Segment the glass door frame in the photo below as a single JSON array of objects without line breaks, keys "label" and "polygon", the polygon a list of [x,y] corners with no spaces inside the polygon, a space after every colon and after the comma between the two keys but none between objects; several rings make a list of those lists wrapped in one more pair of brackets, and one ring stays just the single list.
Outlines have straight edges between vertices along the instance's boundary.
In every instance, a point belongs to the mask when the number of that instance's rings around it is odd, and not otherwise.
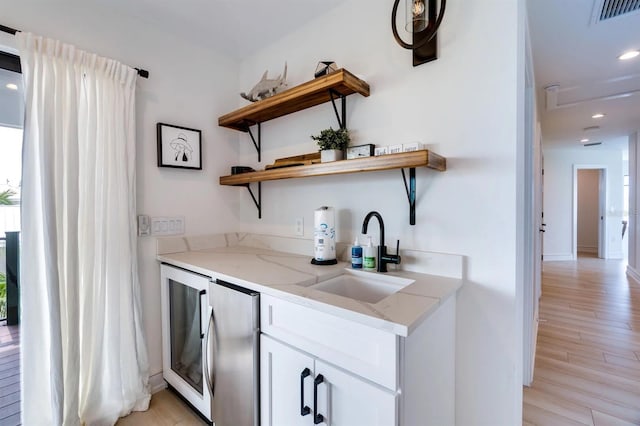
[{"label": "glass door frame", "polygon": [[206,345],[206,338],[201,338],[201,365],[203,377],[202,395],[189,383],[172,369],[171,360],[170,297],[170,280],[195,289],[198,293],[205,292],[199,299],[200,307],[200,319],[201,331],[206,332],[211,314],[211,309],[209,301],[209,284],[212,278],[171,266],[166,264],[161,264],[161,297],[162,319],[162,344],[163,366],[163,376],[167,383],[172,387],[206,418],[211,422],[211,395],[204,376],[206,372],[204,366],[205,358],[209,356]]}]

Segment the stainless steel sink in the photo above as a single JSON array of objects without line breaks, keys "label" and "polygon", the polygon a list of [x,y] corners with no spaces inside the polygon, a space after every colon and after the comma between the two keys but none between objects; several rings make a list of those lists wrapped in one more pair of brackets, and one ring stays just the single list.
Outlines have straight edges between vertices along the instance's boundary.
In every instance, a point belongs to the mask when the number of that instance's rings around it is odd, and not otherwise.
[{"label": "stainless steel sink", "polygon": [[395,293],[414,282],[414,280],[364,271],[357,271],[346,269],[341,275],[310,286],[312,289],[328,293],[334,294],[368,303],[376,303],[389,296]]}]

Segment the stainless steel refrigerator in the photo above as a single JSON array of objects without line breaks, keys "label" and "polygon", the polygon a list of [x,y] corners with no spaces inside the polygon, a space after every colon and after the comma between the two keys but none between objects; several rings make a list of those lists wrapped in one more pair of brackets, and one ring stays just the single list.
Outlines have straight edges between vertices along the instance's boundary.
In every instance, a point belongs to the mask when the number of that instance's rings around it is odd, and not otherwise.
[{"label": "stainless steel refrigerator", "polygon": [[209,321],[206,340],[207,352],[205,370],[206,381],[211,395],[211,415],[214,426],[259,426],[259,332],[259,293],[219,280],[209,283],[209,299],[212,311]]}]

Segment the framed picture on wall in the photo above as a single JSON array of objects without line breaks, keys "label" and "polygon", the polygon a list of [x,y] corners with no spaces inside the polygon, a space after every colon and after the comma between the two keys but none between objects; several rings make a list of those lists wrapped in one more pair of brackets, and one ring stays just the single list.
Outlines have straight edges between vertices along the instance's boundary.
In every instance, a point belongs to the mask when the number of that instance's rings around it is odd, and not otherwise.
[{"label": "framed picture on wall", "polygon": [[201,131],[199,130],[163,123],[157,123],[157,153],[158,167],[165,167],[191,169],[202,170],[201,137]]}]

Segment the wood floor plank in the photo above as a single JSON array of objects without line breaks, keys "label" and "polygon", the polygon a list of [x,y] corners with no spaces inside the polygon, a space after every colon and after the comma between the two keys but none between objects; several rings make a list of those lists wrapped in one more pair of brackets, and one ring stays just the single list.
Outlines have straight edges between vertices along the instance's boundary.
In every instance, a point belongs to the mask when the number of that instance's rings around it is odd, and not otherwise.
[{"label": "wood floor plank", "polygon": [[593,425],[591,409],[585,406],[568,401],[560,400],[554,396],[533,388],[525,390],[525,402],[530,405],[540,408],[544,410],[586,425]]},{"label": "wood floor plank", "polygon": [[640,360],[626,357],[622,357],[612,354],[605,352],[604,355],[607,363],[616,365],[630,369],[640,369]]},{"label": "wood floor plank", "polygon": [[610,415],[605,413],[602,413],[594,409],[593,411],[594,426],[637,426],[639,423],[632,423],[627,421]]},{"label": "wood floor plank", "polygon": [[576,261],[543,263],[542,294],[540,301],[537,349],[533,384],[523,392],[523,424],[533,424],[541,426],[578,423],[599,426],[617,426],[640,425],[640,322],[640,286],[626,277],[625,266],[621,261],[603,260],[590,257],[581,257]]},{"label": "wood floor plank", "polygon": [[[622,366],[611,363],[600,361],[574,354],[567,354],[567,361],[572,364],[592,369],[616,376],[626,378],[633,378],[635,381],[640,380],[640,362],[636,362],[637,367]],[[629,362],[633,364],[633,361]],[[605,358],[606,360],[606,353]]]},{"label": "wood floor plank", "polygon": [[118,420],[116,426],[158,426],[201,426],[206,424],[197,414],[178,397],[172,392],[168,390],[163,390],[153,395],[148,410],[144,412],[135,412]]},{"label": "wood floor plank", "polygon": [[640,407],[636,406],[627,406],[602,398],[597,395],[593,395],[579,390],[569,388],[563,384],[554,383],[542,378],[535,378],[533,388],[538,389],[557,398],[561,401],[566,401],[586,406],[622,419],[640,424]]},{"label": "wood floor plank", "polygon": [[560,426],[578,426],[593,425],[593,423],[582,423],[546,410],[535,405],[525,402],[523,405],[523,416],[525,420],[537,426],[545,426],[549,425]]}]

